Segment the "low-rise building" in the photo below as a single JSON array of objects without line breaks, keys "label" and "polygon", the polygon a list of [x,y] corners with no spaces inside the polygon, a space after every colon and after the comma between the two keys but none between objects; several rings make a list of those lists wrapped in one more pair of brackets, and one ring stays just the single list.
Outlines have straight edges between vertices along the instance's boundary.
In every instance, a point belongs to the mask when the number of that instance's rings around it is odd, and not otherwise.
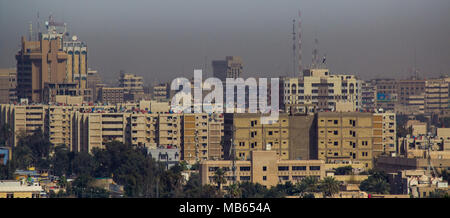
[{"label": "low-rise building", "polygon": [[[269,187],[284,183],[288,181],[295,183],[299,182],[304,178],[308,176],[317,177],[317,179],[323,179],[325,176],[324,161],[320,160],[282,160],[275,150],[254,150],[250,152],[251,156],[251,160],[238,160],[234,162],[231,160],[205,160],[200,163],[200,175],[202,185],[211,184],[215,185],[214,176],[217,169],[222,168],[225,172],[225,177],[227,181],[222,187],[225,188],[234,182],[247,182],[258,183],[264,186]],[[234,163],[235,170],[233,173],[233,164]]]}]

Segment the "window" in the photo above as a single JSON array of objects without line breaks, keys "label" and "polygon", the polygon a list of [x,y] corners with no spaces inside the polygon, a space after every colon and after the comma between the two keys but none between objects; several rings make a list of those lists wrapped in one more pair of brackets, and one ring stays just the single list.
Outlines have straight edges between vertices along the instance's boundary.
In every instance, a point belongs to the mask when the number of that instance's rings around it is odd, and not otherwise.
[{"label": "window", "polygon": [[310,170],[313,171],[319,171],[320,170],[320,166],[310,166]]},{"label": "window", "polygon": [[250,167],[240,167],[240,171],[250,171]]},{"label": "window", "polygon": [[279,179],[280,181],[284,181],[289,180],[289,176],[279,176]]},{"label": "window", "polygon": [[267,177],[265,176],[263,176],[263,180],[266,181],[267,179]]},{"label": "window", "polygon": [[289,167],[287,166],[279,166],[278,169],[278,171],[288,171],[289,169]]},{"label": "window", "polygon": [[240,180],[243,181],[250,181],[250,176],[240,176]]},{"label": "window", "polygon": [[262,167],[263,171],[267,171],[267,167],[265,166]]},{"label": "window", "polygon": [[292,170],[295,171],[305,171],[306,170],[306,166],[292,166]]}]

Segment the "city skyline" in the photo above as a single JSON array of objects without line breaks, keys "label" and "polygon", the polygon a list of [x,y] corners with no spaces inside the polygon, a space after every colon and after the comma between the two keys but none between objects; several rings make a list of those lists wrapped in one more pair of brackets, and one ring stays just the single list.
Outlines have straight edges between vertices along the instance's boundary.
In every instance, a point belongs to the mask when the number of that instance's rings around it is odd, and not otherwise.
[{"label": "city skyline", "polygon": [[[302,10],[303,65],[307,66],[311,61],[315,36],[319,41],[319,51],[321,56],[326,54],[328,66],[333,73],[355,74],[363,79],[388,77],[395,78],[405,78],[413,75],[414,65],[420,72],[419,76],[435,77],[448,73],[450,54],[450,28],[444,22],[449,19],[445,13],[450,9],[450,2],[437,0],[432,5],[422,1],[382,1],[358,3],[357,1],[347,0],[336,3],[329,1],[308,2],[304,1],[261,2],[257,4],[245,2],[241,4],[232,1],[227,3],[196,0],[187,4],[177,1],[169,3],[154,1],[143,3],[136,1],[130,3],[113,1],[106,6],[102,1],[77,3],[53,1],[26,1],[12,2],[0,1],[0,28],[8,30],[0,35],[0,67],[14,67],[15,63],[14,55],[19,48],[20,36],[27,36],[29,22],[36,23],[36,16],[39,11],[41,23],[51,14],[59,21],[67,22],[69,33],[75,35],[89,45],[89,67],[98,70],[108,83],[114,82],[121,70],[143,76],[147,84],[151,85],[154,81],[167,82],[179,76],[193,76],[191,72],[195,68],[202,68],[206,65],[207,77],[212,76],[211,62],[232,55],[243,57],[244,77],[253,76],[292,76],[292,18],[297,19],[297,11]],[[117,48],[117,52],[110,52],[113,47]]]}]

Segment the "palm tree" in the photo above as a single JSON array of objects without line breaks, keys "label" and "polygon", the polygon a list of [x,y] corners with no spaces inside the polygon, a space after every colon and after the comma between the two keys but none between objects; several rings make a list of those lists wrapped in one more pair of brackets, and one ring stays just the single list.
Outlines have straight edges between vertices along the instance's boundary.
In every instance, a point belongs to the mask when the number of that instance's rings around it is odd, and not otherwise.
[{"label": "palm tree", "polygon": [[242,192],[238,185],[236,184],[232,184],[228,186],[228,196],[231,198],[237,198],[241,197]]},{"label": "palm tree", "polygon": [[340,186],[340,182],[336,180],[332,177],[325,177],[321,182],[320,180],[319,188],[322,193],[323,191],[324,197],[330,197],[339,192]]},{"label": "palm tree", "polygon": [[214,181],[217,185],[218,190],[220,191],[221,189],[222,184],[226,183],[225,172],[222,168],[217,168],[217,170],[215,172],[213,179]]},{"label": "palm tree", "polygon": [[300,191],[300,195],[308,194],[319,191],[318,190],[318,181],[317,177],[309,176],[301,180],[301,182],[297,184],[297,189],[299,193]]}]

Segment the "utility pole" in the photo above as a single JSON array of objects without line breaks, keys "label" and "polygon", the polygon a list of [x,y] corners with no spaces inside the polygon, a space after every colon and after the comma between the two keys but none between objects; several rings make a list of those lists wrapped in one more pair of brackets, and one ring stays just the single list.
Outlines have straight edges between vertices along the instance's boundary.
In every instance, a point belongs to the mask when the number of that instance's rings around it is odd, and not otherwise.
[{"label": "utility pole", "polygon": [[233,135],[230,141],[231,141],[232,157],[232,174],[233,172],[232,184],[236,184],[236,152],[234,140],[235,136],[235,131],[234,124],[232,124],[231,127],[232,133]]}]

